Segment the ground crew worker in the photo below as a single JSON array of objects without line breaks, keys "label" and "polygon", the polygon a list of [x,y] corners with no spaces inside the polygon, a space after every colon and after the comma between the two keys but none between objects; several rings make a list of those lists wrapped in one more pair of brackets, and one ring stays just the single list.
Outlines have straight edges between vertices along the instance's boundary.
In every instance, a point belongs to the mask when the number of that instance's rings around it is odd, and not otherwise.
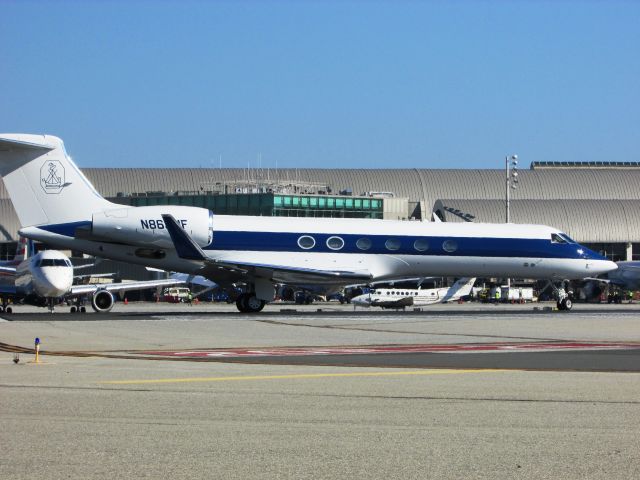
[{"label": "ground crew worker", "polygon": [[188,299],[188,303],[191,307],[192,304],[193,296],[191,292],[189,292],[187,297]]}]

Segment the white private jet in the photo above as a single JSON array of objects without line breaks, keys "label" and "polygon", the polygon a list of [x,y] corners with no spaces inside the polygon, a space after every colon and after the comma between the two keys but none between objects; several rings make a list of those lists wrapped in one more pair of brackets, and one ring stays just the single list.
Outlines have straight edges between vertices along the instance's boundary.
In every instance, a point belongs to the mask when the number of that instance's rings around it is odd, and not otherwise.
[{"label": "white private jet", "polygon": [[470,294],[476,278],[461,278],[450,287],[444,288],[423,289],[381,288],[376,288],[367,293],[355,297],[351,299],[351,303],[357,306],[368,307],[377,307],[393,309],[405,308],[411,306],[424,306],[452,301],[456,301],[465,296]]},{"label": "white private jet", "polygon": [[[556,282],[593,276],[618,268],[613,262],[579,244],[555,228],[539,225],[417,222],[361,219],[264,217],[217,215],[204,208],[181,206],[156,206],[130,207],[111,203],[101,196],[68,156],[60,139],[50,135],[0,134],[0,171],[22,226],[21,235],[62,248],[80,251],[96,256],[206,277],[224,286],[243,281],[249,289],[236,300],[241,312],[259,312],[274,296],[274,284],[341,286],[389,279],[422,276],[465,277],[509,277],[544,279]],[[559,308],[571,309],[571,301],[556,287]]]},{"label": "white private jet", "polygon": [[115,303],[113,292],[127,291],[180,284],[185,282],[177,279],[100,284],[73,285],[74,275],[74,267],[68,257],[61,252],[54,250],[46,250],[33,255],[29,255],[29,247],[23,250],[19,241],[19,250],[24,251],[24,255],[17,255],[16,261],[0,263],[0,312],[12,313],[12,309],[7,302],[10,298],[16,303],[24,303],[37,306],[46,306],[53,312],[55,304],[61,299],[75,300],[76,304],[71,306],[71,313],[78,311],[84,312],[86,308],[79,303],[83,297],[91,296],[91,305],[94,311],[101,313],[110,311]]}]

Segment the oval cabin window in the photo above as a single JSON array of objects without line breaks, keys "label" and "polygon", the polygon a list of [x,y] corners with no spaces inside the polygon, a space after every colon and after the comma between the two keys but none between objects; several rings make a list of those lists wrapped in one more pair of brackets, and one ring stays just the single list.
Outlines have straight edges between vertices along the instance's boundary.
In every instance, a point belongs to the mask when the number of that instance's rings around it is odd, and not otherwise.
[{"label": "oval cabin window", "polygon": [[299,237],[298,242],[297,242],[299,247],[306,250],[306,249],[310,249],[314,247],[315,245],[315,240],[313,237],[306,235]]},{"label": "oval cabin window", "polygon": [[429,246],[428,240],[424,239],[416,239],[414,243],[414,249],[418,251],[424,251],[428,250]]},{"label": "oval cabin window", "polygon": [[388,239],[385,243],[385,247],[389,250],[393,251],[401,249],[400,248],[401,244],[400,240],[396,239]]},{"label": "oval cabin window", "polygon": [[458,248],[458,243],[454,240],[447,240],[443,242],[442,248],[447,252],[451,253],[455,252]]},{"label": "oval cabin window", "polygon": [[363,250],[369,250],[372,246],[372,241],[368,238],[361,238],[356,241],[356,245],[358,249]]},{"label": "oval cabin window", "polygon": [[342,238],[335,236],[333,236],[327,239],[326,244],[330,249],[335,250],[339,250],[343,248],[344,244],[344,240]]}]

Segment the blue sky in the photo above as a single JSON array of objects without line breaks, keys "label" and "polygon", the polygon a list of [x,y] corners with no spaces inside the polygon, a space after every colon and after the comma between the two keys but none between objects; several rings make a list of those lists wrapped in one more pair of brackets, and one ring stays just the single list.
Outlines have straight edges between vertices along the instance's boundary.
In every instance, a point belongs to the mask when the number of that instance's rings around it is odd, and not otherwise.
[{"label": "blue sky", "polygon": [[41,2],[4,0],[0,17],[0,132],[48,133],[60,136],[80,167],[132,166],[143,167],[217,167],[221,156],[223,167],[257,166],[260,154],[262,167],[389,168],[501,168],[505,154],[518,153],[525,167],[532,160],[579,161],[640,160],[640,2],[554,1],[332,2],[306,1],[171,2],[131,1]]}]

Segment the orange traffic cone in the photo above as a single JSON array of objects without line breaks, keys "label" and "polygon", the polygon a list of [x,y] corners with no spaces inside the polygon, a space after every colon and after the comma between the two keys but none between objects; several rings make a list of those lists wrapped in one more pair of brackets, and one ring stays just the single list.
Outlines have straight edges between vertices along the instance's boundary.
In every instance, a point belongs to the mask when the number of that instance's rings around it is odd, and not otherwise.
[{"label": "orange traffic cone", "polygon": [[124,300],[124,304],[127,305],[128,305],[128,300],[125,296]]}]

